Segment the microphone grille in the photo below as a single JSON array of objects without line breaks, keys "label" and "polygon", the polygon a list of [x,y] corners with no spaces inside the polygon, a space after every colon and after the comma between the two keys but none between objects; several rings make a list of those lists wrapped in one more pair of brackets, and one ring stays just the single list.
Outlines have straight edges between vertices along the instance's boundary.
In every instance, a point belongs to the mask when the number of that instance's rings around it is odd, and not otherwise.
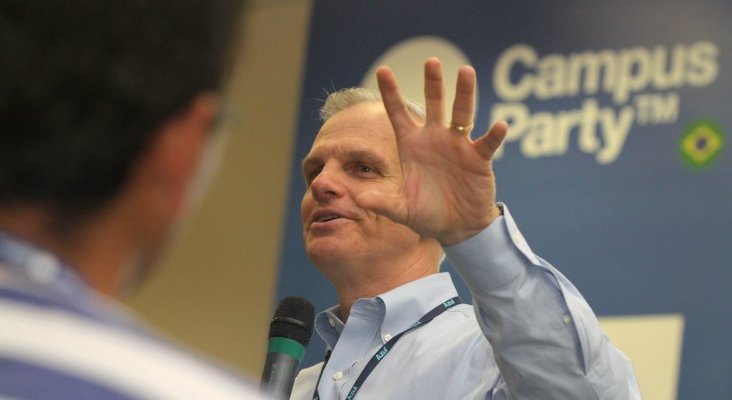
[{"label": "microphone grille", "polygon": [[293,296],[289,296],[282,300],[277,307],[273,318],[270,324],[269,338],[278,337],[282,337],[294,340],[304,346],[308,346],[312,333],[314,318],[314,307],[308,300],[301,297]]}]

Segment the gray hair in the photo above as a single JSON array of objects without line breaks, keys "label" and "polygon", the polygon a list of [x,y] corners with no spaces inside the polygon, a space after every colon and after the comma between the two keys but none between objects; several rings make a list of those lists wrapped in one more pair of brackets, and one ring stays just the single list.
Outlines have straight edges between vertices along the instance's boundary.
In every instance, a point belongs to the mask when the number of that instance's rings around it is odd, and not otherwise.
[{"label": "gray hair", "polygon": [[[352,87],[343,89],[330,93],[320,111],[320,119],[324,122],[337,113],[357,104],[368,102],[381,102],[381,96],[378,91],[361,87]],[[422,104],[406,98],[406,103],[408,108],[412,114],[422,120],[425,118],[425,110]]]}]

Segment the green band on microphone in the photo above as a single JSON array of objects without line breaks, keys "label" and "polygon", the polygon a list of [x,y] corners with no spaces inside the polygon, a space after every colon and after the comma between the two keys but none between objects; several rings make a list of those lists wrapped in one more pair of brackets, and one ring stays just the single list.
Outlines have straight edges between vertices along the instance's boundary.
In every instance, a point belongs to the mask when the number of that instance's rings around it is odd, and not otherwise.
[{"label": "green band on microphone", "polygon": [[283,353],[291,356],[299,361],[302,361],[306,350],[304,346],[300,343],[294,340],[282,337],[271,337],[268,342],[268,353]]}]

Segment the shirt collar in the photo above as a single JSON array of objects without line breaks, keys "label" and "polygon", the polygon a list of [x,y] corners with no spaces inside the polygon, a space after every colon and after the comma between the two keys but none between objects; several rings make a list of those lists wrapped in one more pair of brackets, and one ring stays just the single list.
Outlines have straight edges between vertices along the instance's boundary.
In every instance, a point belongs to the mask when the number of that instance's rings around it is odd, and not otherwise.
[{"label": "shirt collar", "polygon": [[315,330],[321,338],[326,344],[328,348],[332,350],[335,346],[343,330],[345,323],[338,317],[339,313],[339,306],[336,305],[321,312],[316,316],[315,323]]},{"label": "shirt collar", "polygon": [[43,287],[45,293],[54,295],[60,298],[80,298],[88,295],[89,290],[87,286],[76,272],[65,262],[59,257],[50,251],[25,239],[6,232],[0,231],[0,260],[7,269],[6,273],[10,273],[27,280],[37,287]]},{"label": "shirt collar", "polygon": [[7,293],[13,292],[13,296],[20,298],[33,304],[41,304],[65,310],[123,328],[142,333],[146,333],[148,329],[136,321],[134,314],[122,303],[99,292],[88,286],[78,274],[62,259],[50,251],[34,243],[6,232],[0,231],[0,289],[5,289]]},{"label": "shirt collar", "polygon": [[[394,336],[407,329],[419,319],[438,305],[451,298],[457,296],[457,291],[449,274],[445,272],[427,276],[384,293],[376,297],[368,299],[360,299],[353,304],[352,313],[357,312],[362,317],[372,316],[381,320],[381,338],[387,335]],[[336,305],[318,314],[315,324],[316,332],[323,339],[330,349],[334,348],[343,330],[345,323],[338,317],[340,308]]]}]

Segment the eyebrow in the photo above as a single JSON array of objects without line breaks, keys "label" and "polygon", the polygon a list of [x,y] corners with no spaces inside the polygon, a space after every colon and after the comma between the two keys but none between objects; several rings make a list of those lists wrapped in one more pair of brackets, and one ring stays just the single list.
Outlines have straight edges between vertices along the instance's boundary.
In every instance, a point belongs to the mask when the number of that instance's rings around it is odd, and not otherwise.
[{"label": "eyebrow", "polygon": [[[348,160],[356,160],[363,162],[372,166],[383,172],[387,165],[386,159],[382,156],[374,151],[362,149],[351,149],[343,152],[340,156]],[[302,161],[302,168],[303,172],[308,168],[322,163],[321,157],[315,153],[315,155],[309,154]]]}]

